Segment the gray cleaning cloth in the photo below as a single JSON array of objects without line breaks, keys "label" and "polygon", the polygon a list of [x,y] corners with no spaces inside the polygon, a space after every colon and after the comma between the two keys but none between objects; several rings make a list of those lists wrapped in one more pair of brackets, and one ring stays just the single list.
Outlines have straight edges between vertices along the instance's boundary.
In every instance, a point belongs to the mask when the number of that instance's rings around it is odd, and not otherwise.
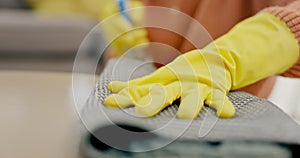
[{"label": "gray cleaning cloth", "polygon": [[[88,157],[97,157],[105,155],[99,151],[101,150],[105,151],[110,146],[124,151],[139,152],[154,150],[154,148],[163,148],[168,149],[167,144],[175,144],[172,148],[176,150],[176,143],[186,141],[196,143],[201,146],[201,143],[208,142],[234,142],[231,146],[243,148],[238,142],[258,141],[263,142],[262,145],[273,143],[296,144],[300,144],[300,127],[294,120],[275,105],[264,99],[258,98],[243,92],[230,92],[229,96],[236,109],[236,114],[234,118],[228,119],[223,119],[216,117],[215,112],[212,108],[204,107],[196,120],[184,120],[175,118],[178,107],[178,102],[168,107],[153,118],[146,118],[138,116],[134,111],[133,107],[122,110],[103,106],[103,99],[111,93],[107,88],[108,83],[113,80],[125,81],[151,73],[154,69],[150,63],[140,61],[128,58],[112,59],[107,65],[102,73],[94,91],[90,96],[80,114],[82,123],[81,130],[81,152]],[[161,138],[161,139],[170,141],[166,143],[158,143],[159,145],[135,145],[146,141],[148,144],[152,141],[156,143],[160,141],[153,141]],[[228,146],[219,146],[218,151],[226,149]],[[274,146],[271,145],[272,150]],[[189,147],[183,144],[183,146]]]}]

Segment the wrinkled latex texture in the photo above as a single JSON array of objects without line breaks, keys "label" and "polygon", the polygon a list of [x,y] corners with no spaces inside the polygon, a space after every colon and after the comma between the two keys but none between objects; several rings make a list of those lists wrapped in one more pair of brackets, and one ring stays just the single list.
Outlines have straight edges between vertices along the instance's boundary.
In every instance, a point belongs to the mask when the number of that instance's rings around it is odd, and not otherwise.
[{"label": "wrinkled latex texture", "polygon": [[130,106],[135,106],[135,111],[144,116],[150,117],[154,116],[175,100],[180,99],[180,103],[177,115],[178,118],[189,119],[193,119],[197,117],[204,104],[208,105],[216,110],[216,115],[220,117],[227,118],[233,117],[235,113],[235,108],[227,96],[228,92],[251,84],[270,75],[279,74],[291,67],[297,60],[299,53],[298,45],[296,40],[287,25],[271,14],[262,13],[245,20],[236,25],[232,30],[200,50],[194,50],[181,55],[169,64],[158,69],[149,75],[126,82],[114,81],[109,84],[108,88],[114,93],[105,99],[104,104],[108,106],[122,108]]},{"label": "wrinkled latex texture", "polygon": [[[90,16],[100,20],[101,22],[101,26],[105,35],[107,42],[111,44],[114,56],[120,56],[129,49],[140,44],[146,43],[148,42],[146,30],[141,28],[139,29],[134,29],[134,27],[139,26],[142,21],[143,15],[143,9],[136,9],[133,11],[129,12],[133,23],[128,22],[119,12],[116,0],[27,0],[29,3],[36,11],[45,13],[66,14],[82,14]],[[128,0],[128,9],[133,8],[142,7],[142,1],[132,0]]]}]

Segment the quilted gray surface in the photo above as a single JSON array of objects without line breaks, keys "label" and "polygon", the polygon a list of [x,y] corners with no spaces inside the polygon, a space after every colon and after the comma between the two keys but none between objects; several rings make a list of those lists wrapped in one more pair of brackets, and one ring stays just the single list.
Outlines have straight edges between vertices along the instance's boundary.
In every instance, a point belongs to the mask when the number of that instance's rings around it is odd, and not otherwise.
[{"label": "quilted gray surface", "polygon": [[[143,118],[136,115],[133,108],[128,108],[124,110],[115,109],[103,106],[103,99],[111,93],[107,89],[107,84],[112,80],[127,80],[150,73],[154,68],[147,63],[127,58],[111,60],[102,73],[94,91],[89,98],[80,114],[82,122],[81,131],[81,149],[84,153],[88,153],[92,155],[98,152],[91,145],[90,139],[92,134],[106,144],[113,145],[117,142],[128,141],[131,137],[138,140],[144,138],[146,139],[158,136],[171,140],[182,141],[190,140],[202,142],[207,141],[213,142],[216,141],[249,141],[272,142],[291,144],[300,144],[300,127],[295,121],[276,106],[267,100],[257,98],[249,94],[241,92],[232,92],[228,95],[236,108],[236,117],[229,119],[221,119],[215,116],[215,111],[207,106],[203,108],[197,119],[191,121],[176,119],[176,113],[178,106],[174,105],[170,106],[155,117],[151,118]],[[133,131],[138,131],[141,129],[152,132],[133,132],[120,128],[107,128],[116,125],[124,125],[132,127],[139,127]],[[123,145],[115,147],[124,150],[128,150]]]}]

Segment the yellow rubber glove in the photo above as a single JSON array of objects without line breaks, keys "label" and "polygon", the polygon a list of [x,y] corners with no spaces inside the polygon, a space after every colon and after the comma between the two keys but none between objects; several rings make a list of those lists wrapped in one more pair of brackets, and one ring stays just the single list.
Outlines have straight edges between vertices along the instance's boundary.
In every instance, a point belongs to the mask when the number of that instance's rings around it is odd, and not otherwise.
[{"label": "yellow rubber glove", "polygon": [[217,116],[228,118],[233,117],[235,113],[235,109],[233,105],[227,97],[228,92],[251,84],[270,75],[282,73],[293,65],[297,60],[299,53],[299,49],[297,41],[285,23],[273,15],[265,13],[261,13],[254,16],[243,21],[238,24],[229,32],[204,48],[200,50],[191,51],[178,57],[171,63],[146,76],[126,82],[115,81],[110,83],[108,87],[114,94],[107,97],[104,102],[106,106],[125,108],[134,104],[136,112],[146,116],[154,116],[167,106],[177,99],[181,100],[177,114],[178,118],[192,119],[197,117],[204,103],[214,108],[217,112]]},{"label": "yellow rubber glove", "polygon": [[[141,9],[136,9],[133,11],[129,12],[129,14],[132,20],[132,23],[126,20],[126,18],[122,16],[119,12],[119,9],[117,5],[116,1],[110,0],[108,0],[106,4],[101,6],[103,7],[102,8],[99,15],[102,23],[102,27],[104,31],[105,36],[108,42],[112,42],[111,44],[113,47],[115,55],[118,56],[122,55],[127,50],[131,48],[140,44],[147,43],[148,41],[147,37],[147,33],[145,29],[140,29],[132,30],[134,26],[139,26],[142,22],[143,14],[143,10]],[[130,2],[129,8],[132,8],[141,7],[143,2],[131,0],[133,1],[127,1]],[[115,14],[118,13],[117,15]],[[114,40],[113,42],[111,41]]]}]

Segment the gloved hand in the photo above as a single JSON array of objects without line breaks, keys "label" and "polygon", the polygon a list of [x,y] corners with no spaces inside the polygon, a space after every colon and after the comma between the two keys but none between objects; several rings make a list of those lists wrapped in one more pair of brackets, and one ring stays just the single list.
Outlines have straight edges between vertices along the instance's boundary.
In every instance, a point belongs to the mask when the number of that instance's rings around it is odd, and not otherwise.
[{"label": "gloved hand", "polygon": [[107,97],[103,103],[108,106],[124,108],[134,104],[136,112],[146,116],[154,116],[176,99],[180,99],[180,104],[177,114],[178,118],[192,119],[197,117],[204,103],[212,107],[216,110],[218,116],[228,118],[234,116],[235,110],[233,105],[227,97],[228,92],[246,86],[270,75],[282,73],[293,65],[296,61],[299,54],[299,48],[296,39],[284,22],[272,15],[267,13],[262,13],[254,16],[243,21],[238,24],[229,32],[204,48],[200,50],[193,50],[176,58],[172,63],[160,68],[151,74],[143,77],[126,82],[115,81],[110,83],[108,87],[114,94]]},{"label": "gloved hand", "polygon": [[[112,42],[111,44],[113,47],[114,51],[114,55],[119,56],[127,50],[133,47],[143,43],[147,43],[148,41],[147,37],[147,33],[145,29],[140,29],[132,30],[134,26],[138,26],[141,24],[143,16],[143,10],[141,9],[136,9],[133,11],[129,12],[132,23],[128,21],[125,17],[120,14],[116,15],[119,11],[119,9],[116,3],[116,1],[108,0],[107,1],[105,5],[101,5],[102,7],[100,12],[99,15],[101,22],[103,30],[103,31],[108,42]],[[130,4],[130,8],[133,8],[142,6],[142,3],[139,1],[128,1]]]}]

